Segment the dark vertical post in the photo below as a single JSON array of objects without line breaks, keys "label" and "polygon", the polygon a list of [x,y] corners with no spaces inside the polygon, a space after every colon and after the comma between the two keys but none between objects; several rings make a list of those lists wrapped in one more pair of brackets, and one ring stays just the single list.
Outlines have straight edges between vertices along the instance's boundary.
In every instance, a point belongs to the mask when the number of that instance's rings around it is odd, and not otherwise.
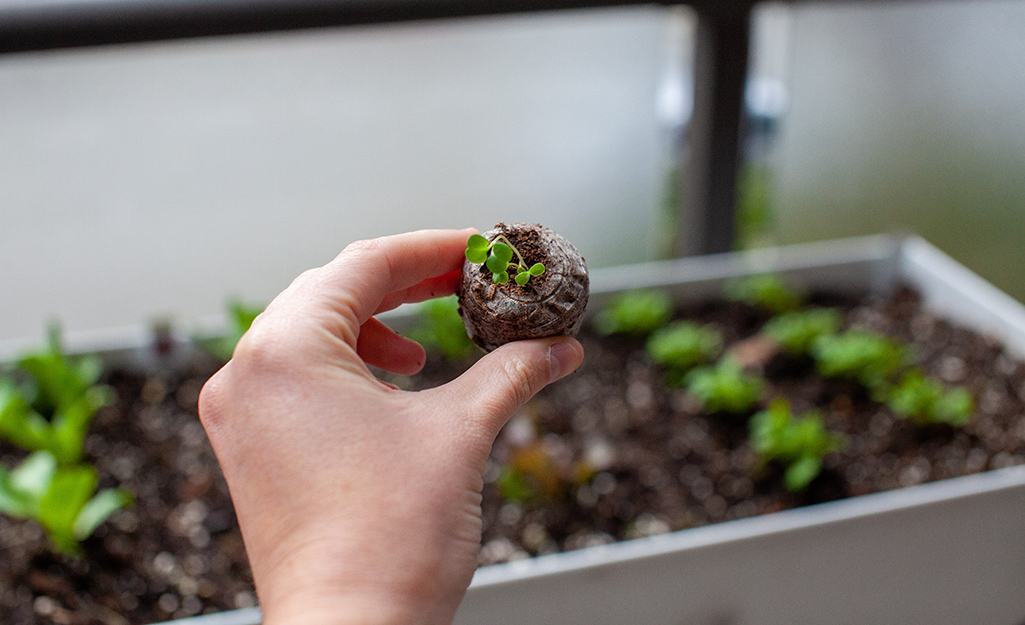
[{"label": "dark vertical post", "polygon": [[744,109],[744,89],[746,81],[749,51],[751,3],[723,2],[697,6],[697,18],[693,109],[684,159],[684,175],[680,176],[680,220],[674,251],[677,256],[722,252],[730,250],[734,243],[737,200],[737,182],[741,159],[741,144]]}]

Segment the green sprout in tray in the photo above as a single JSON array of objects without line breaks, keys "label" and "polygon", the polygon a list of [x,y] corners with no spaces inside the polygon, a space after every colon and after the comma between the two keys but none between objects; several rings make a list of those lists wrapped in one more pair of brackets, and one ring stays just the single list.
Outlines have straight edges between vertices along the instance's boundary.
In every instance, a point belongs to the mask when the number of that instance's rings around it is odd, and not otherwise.
[{"label": "green sprout in tray", "polygon": [[764,382],[761,378],[744,373],[740,365],[730,358],[723,358],[717,365],[702,367],[692,370],[685,378],[687,390],[700,401],[705,411],[709,413],[719,413],[742,414],[753,408],[759,400],[764,387]]},{"label": "green sprout in tray", "polygon": [[774,461],[785,467],[784,482],[789,490],[796,492],[804,490],[821,471],[823,457],[828,453],[841,450],[845,445],[845,438],[840,434],[829,432],[824,427],[821,416],[816,411],[810,411],[798,417],[793,416],[788,401],[779,398],[772,401],[767,409],[754,415],[749,423],[751,445],[759,455],[762,463]]},{"label": "green sprout in tray", "polygon": [[694,367],[713,360],[722,351],[723,339],[722,334],[713,328],[688,321],[680,321],[660,329],[650,336],[646,344],[646,352],[653,361],[665,368],[670,379],[684,375]]},{"label": "green sprout in tray", "polygon": [[605,335],[616,334],[627,334],[637,336],[645,336],[657,330],[667,323],[672,315],[672,305],[668,296],[661,291],[651,289],[624,292],[613,298],[608,305],[595,316],[594,323],[598,332]]},{"label": "green sprout in tray", "polygon": [[778,314],[798,309],[805,301],[805,292],[789,286],[778,276],[773,274],[763,274],[746,278],[729,283],[726,287],[726,296],[731,300],[743,302],[772,314]]},{"label": "green sprout in tray", "polygon": [[770,319],[766,324],[762,331],[774,341],[787,353],[794,356],[800,356],[809,354],[815,342],[819,337],[832,335],[839,331],[842,321],[841,313],[835,309],[823,308],[814,308],[806,310],[787,312]]},{"label": "green sprout in tray", "polygon": [[814,342],[812,350],[818,371],[826,377],[836,377],[856,380],[876,394],[884,392],[890,378],[906,360],[905,350],[892,339],[882,334],[857,330],[849,330],[841,334],[821,336]]},{"label": "green sprout in tray", "polygon": [[894,412],[920,425],[943,423],[961,427],[970,421],[974,407],[974,401],[970,392],[962,386],[947,391],[940,382],[926,377],[918,370],[908,372],[890,392],[887,403]]}]

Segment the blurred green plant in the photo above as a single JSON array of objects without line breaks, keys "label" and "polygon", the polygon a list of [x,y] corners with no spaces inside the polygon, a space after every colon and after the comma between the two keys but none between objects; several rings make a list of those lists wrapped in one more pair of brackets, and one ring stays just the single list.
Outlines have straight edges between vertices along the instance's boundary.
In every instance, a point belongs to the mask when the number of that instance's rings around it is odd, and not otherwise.
[{"label": "blurred green plant", "polygon": [[720,354],[723,344],[722,334],[713,328],[689,321],[679,321],[656,330],[647,340],[645,348],[650,358],[665,369],[668,382],[672,385],[679,386],[683,384],[685,375],[694,367],[713,360]]},{"label": "blurred green plant", "polygon": [[673,311],[670,299],[663,291],[651,289],[624,292],[614,297],[609,304],[597,313],[593,323],[598,332],[603,335],[622,334],[637,336],[645,336],[660,328],[670,320]]},{"label": "blurred green plant", "polygon": [[61,466],[76,463],[82,459],[85,436],[97,410],[112,400],[113,392],[109,387],[97,384],[101,374],[100,360],[96,358],[71,359],[62,349],[60,328],[55,325],[50,327],[47,347],[18,359],[12,376],[0,380],[0,437],[28,451],[48,451]]},{"label": "blurred green plant", "polygon": [[458,298],[453,295],[425,301],[417,308],[418,326],[409,332],[409,338],[418,341],[425,349],[439,351],[446,359],[459,360],[466,357],[474,351],[475,345],[467,334],[465,326],[458,312],[459,307]]},{"label": "blurred green plant", "polygon": [[885,395],[891,377],[907,359],[905,349],[891,338],[881,334],[859,330],[849,330],[840,334],[820,336],[813,344],[812,354],[816,361],[817,370],[824,376],[852,379],[859,382],[872,392],[875,397],[880,398]]},{"label": "blurred green plant", "polygon": [[235,348],[240,339],[251,326],[257,316],[263,312],[266,306],[245,303],[239,300],[230,300],[227,305],[227,316],[228,326],[223,336],[213,339],[198,341],[202,346],[219,359],[226,362],[231,359]]},{"label": "blurred green plant", "polygon": [[761,274],[729,282],[725,288],[726,297],[731,300],[742,302],[774,315],[798,309],[802,306],[806,298],[806,294],[802,291],[787,285],[777,274]]},{"label": "blurred green plant", "polygon": [[728,357],[722,359],[714,366],[706,366],[693,369],[685,378],[686,389],[701,403],[704,410],[709,413],[743,414],[752,409],[758,402],[764,387],[764,382],[761,378],[745,373],[737,362]]},{"label": "blurred green plant", "polygon": [[25,458],[18,467],[10,471],[0,467],[0,511],[13,517],[34,520],[43,528],[57,550],[69,556],[79,556],[81,552],[80,541],[84,540],[115,511],[132,503],[133,497],[124,489],[105,489],[97,493],[98,476],[95,468],[87,464],[64,466],[48,451],[37,451]]},{"label": "blurred green plant", "polygon": [[912,370],[905,374],[898,384],[891,389],[887,403],[895,413],[920,425],[943,423],[955,426],[965,426],[971,419],[974,408],[974,397],[965,387],[957,387],[947,391],[939,381],[925,377],[919,370]]},{"label": "blurred green plant", "polygon": [[842,316],[838,310],[827,308],[813,308],[804,310],[787,312],[773,317],[765,325],[761,331],[777,343],[787,354],[801,356],[810,354],[814,343],[819,337],[836,334],[842,325]]},{"label": "blurred green plant", "polygon": [[842,434],[827,432],[818,411],[809,411],[798,417],[794,416],[786,399],[778,398],[771,402],[766,410],[756,413],[749,422],[750,442],[753,448],[759,455],[761,465],[774,461],[784,467],[784,483],[789,491],[798,492],[803,490],[821,473],[823,457],[828,453],[842,450],[847,443]]}]

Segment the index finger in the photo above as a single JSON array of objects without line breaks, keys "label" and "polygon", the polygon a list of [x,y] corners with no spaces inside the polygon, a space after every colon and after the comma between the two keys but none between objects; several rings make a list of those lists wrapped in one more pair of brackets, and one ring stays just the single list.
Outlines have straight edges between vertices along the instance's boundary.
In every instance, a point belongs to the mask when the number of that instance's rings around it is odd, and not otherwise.
[{"label": "index finger", "polygon": [[411,295],[420,291],[413,287],[459,270],[465,257],[466,239],[477,230],[471,229],[460,230],[425,230],[355,242],[346,247],[336,258],[322,268],[311,282],[327,296],[322,300],[336,313],[344,316],[353,315],[358,328],[379,310],[389,295],[404,291]]}]

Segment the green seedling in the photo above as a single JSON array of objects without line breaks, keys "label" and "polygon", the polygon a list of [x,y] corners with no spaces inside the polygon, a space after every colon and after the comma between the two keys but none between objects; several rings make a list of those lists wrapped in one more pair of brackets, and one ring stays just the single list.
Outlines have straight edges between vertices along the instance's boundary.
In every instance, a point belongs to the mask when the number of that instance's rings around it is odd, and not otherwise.
[{"label": "green seedling", "polygon": [[858,381],[877,396],[885,393],[890,378],[906,360],[905,349],[885,335],[858,330],[849,330],[841,334],[820,336],[813,344],[812,351],[819,373],[827,377],[847,378]]},{"label": "green seedling", "polygon": [[[507,284],[511,276],[516,284],[523,286],[528,282],[530,278],[542,275],[545,271],[545,266],[541,263],[536,263],[528,267],[523,257],[509,239],[503,235],[498,235],[494,240],[490,241],[477,233],[468,238],[465,256],[470,263],[483,264],[492,272],[493,281],[498,284]],[[512,262],[515,254],[516,261]]]},{"label": "green seedling", "polygon": [[34,520],[44,529],[56,549],[69,556],[81,555],[80,542],[90,536],[96,528],[114,512],[132,503],[132,496],[124,489],[105,489],[96,493],[98,479],[96,469],[88,465],[60,466],[57,459],[47,451],[38,451],[28,456],[17,468],[9,471],[0,467],[0,511],[14,517]]},{"label": "green seedling", "polygon": [[726,295],[729,299],[746,303],[753,307],[761,309],[772,314],[778,314],[798,309],[803,303],[806,297],[804,293],[785,284],[781,278],[773,274],[763,274],[749,277],[727,284],[726,289]]},{"label": "green seedling", "polygon": [[947,391],[940,382],[926,377],[918,370],[908,372],[890,392],[887,403],[894,412],[920,425],[944,423],[955,426],[963,426],[970,421],[974,408],[974,401],[970,392],[965,387],[958,387]]},{"label": "green seedling", "polygon": [[670,384],[679,385],[686,373],[694,367],[711,361],[717,357],[722,350],[723,340],[721,333],[713,328],[688,321],[680,321],[655,331],[649,338],[645,347],[647,353],[652,360],[666,369]]},{"label": "green seedling", "polygon": [[684,379],[688,392],[700,401],[705,411],[709,413],[720,413],[741,414],[750,410],[759,400],[764,387],[764,382],[761,378],[744,373],[740,365],[730,358],[723,358],[717,365],[695,368]]},{"label": "green seedling", "polygon": [[620,294],[613,298],[607,306],[597,313],[593,323],[600,334],[604,335],[619,334],[627,334],[637,336],[645,336],[660,328],[668,322],[672,314],[672,306],[669,297],[660,290],[636,290]]},{"label": "green seedling", "polygon": [[61,344],[59,327],[50,328],[48,347],[24,357],[17,362],[17,373],[24,374],[23,383],[19,384],[12,379],[0,380],[0,437],[28,451],[46,450],[63,466],[81,461],[86,433],[97,410],[111,401],[113,393],[109,387],[96,384],[101,372],[99,359],[89,358],[74,360],[64,354]]},{"label": "green seedling", "polygon": [[794,356],[801,356],[809,354],[815,342],[819,337],[836,334],[840,329],[842,321],[840,312],[834,309],[816,308],[802,311],[787,312],[770,319],[763,328],[762,332],[769,336],[775,342],[787,353]]},{"label": "green seedling", "polygon": [[455,295],[427,301],[420,305],[417,312],[421,324],[408,335],[429,350],[438,350],[446,359],[457,360],[464,358],[474,351],[475,346],[467,334],[465,326],[458,312],[458,299]]},{"label": "green seedling", "polygon": [[847,442],[841,434],[829,432],[824,427],[821,415],[814,410],[795,418],[786,399],[777,398],[771,402],[768,409],[755,414],[749,424],[751,445],[759,455],[762,464],[774,461],[785,467],[784,480],[786,487],[793,492],[799,492],[805,489],[821,471],[823,457],[828,453],[841,450]]}]

